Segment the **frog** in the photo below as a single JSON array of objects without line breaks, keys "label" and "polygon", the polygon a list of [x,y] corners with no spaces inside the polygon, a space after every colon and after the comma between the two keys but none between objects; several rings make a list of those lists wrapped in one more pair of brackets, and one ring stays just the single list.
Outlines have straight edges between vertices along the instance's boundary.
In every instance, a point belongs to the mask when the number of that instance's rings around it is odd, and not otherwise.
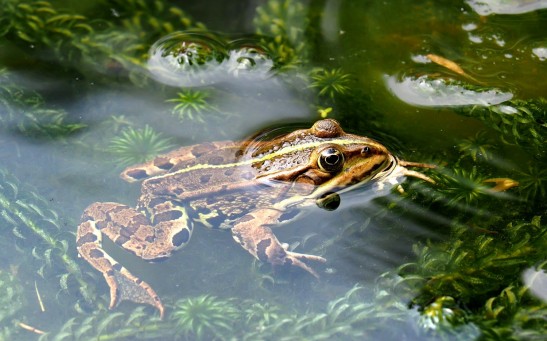
[{"label": "frog", "polygon": [[269,140],[249,140],[241,142],[210,142],[183,147],[159,156],[148,162],[126,168],[119,176],[127,182],[141,182],[141,193],[135,206],[112,202],[94,202],[85,209],[76,233],[77,252],[81,257],[102,274],[110,290],[109,308],[113,309],[122,301],[126,300],[155,307],[163,319],[165,307],[155,290],[146,282],[131,273],[103,248],[102,239],[106,237],[122,248],[148,262],[158,262],[166,259],[189,242],[195,225],[202,225],[211,229],[230,230],[234,241],[255,258],[276,267],[298,268],[319,279],[314,264],[325,263],[326,259],[321,256],[295,252],[275,236],[273,228],[299,219],[307,207],[317,206],[332,211],[340,204],[340,194],[368,183],[384,184],[400,176],[410,176],[434,183],[430,177],[406,167],[434,168],[434,165],[405,161],[394,156],[385,146],[370,138],[345,132],[335,119],[324,119],[316,122],[309,129],[299,129]]}]

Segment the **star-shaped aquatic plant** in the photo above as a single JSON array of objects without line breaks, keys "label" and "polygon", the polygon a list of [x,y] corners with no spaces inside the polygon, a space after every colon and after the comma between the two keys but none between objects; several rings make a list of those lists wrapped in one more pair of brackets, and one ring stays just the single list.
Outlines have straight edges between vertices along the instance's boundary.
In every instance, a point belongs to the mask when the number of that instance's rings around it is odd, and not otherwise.
[{"label": "star-shaped aquatic plant", "polygon": [[351,83],[350,75],[343,72],[340,68],[329,70],[320,68],[322,69],[316,69],[311,72],[310,76],[312,80],[310,87],[314,88],[319,90],[319,95],[328,97],[333,100],[337,95],[341,95],[347,93],[350,89],[350,81]]},{"label": "star-shaped aquatic plant", "polygon": [[519,176],[517,176],[520,184],[520,191],[526,199],[545,198],[547,191],[547,169],[543,166],[539,164],[535,164],[528,167],[528,170],[524,172],[519,172]]},{"label": "star-shaped aquatic plant", "polygon": [[129,127],[122,131],[120,136],[115,137],[111,139],[110,144],[107,149],[114,157],[114,160],[118,165],[125,166],[144,162],[173,147],[170,138],[163,137],[162,134],[157,132],[146,124],[143,129],[136,129]]},{"label": "star-shaped aquatic plant", "polygon": [[230,301],[218,299],[212,296],[205,295],[198,297],[179,300],[175,305],[172,319],[175,323],[179,332],[190,338],[205,339],[220,338],[233,332],[234,321],[237,317],[237,311]]},{"label": "star-shaped aquatic plant", "polygon": [[463,155],[463,157],[471,157],[473,161],[477,161],[477,159],[481,159],[488,160],[492,158],[491,152],[495,147],[487,135],[486,131],[480,131],[472,137],[464,139],[458,144],[458,149]]},{"label": "star-shaped aquatic plant", "polygon": [[172,114],[181,120],[192,120],[204,123],[204,116],[207,112],[216,111],[213,105],[208,102],[210,95],[207,91],[199,90],[184,90],[176,94],[179,96],[172,99],[168,99],[167,102],[174,103],[176,104],[172,109]]}]

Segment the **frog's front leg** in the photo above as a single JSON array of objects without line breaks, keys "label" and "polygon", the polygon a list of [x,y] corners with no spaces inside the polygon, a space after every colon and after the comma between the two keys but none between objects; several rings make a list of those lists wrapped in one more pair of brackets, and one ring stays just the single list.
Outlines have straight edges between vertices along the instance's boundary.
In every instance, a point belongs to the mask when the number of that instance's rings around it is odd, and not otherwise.
[{"label": "frog's front leg", "polygon": [[282,212],[278,210],[269,208],[254,211],[240,218],[236,221],[232,230],[233,237],[239,244],[256,258],[262,261],[267,262],[275,266],[284,265],[293,265],[301,268],[318,278],[318,274],[302,260],[308,260],[322,262],[327,262],[323,257],[312,255],[296,253],[287,250],[287,247],[281,244],[268,225],[276,225],[282,222]]},{"label": "frog's front leg", "polygon": [[101,272],[110,288],[110,303],[109,308],[114,308],[121,300],[129,300],[139,303],[149,304],[157,308],[163,317],[164,308],[160,299],[150,285],[133,275],[103,250],[102,245],[102,235],[107,237],[125,249],[146,260],[153,261],[158,261],[170,256],[174,250],[183,246],[191,236],[192,226],[183,208],[179,208],[167,200],[154,207],[149,217],[136,209],[117,203],[94,203],[85,210],[77,232],[77,248],[80,255],[96,269]]}]

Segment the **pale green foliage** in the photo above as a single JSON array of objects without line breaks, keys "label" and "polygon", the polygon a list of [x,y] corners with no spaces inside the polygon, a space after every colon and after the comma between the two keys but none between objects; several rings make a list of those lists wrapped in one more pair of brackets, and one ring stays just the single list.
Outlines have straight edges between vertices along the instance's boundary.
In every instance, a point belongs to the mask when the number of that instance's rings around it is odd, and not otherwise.
[{"label": "pale green foliage", "polygon": [[221,340],[223,335],[229,335],[235,333],[234,323],[237,319],[239,314],[238,310],[234,307],[231,301],[227,300],[221,300],[211,296],[206,295],[198,297],[180,300],[175,303],[175,310],[171,317],[176,326],[177,334],[181,334],[188,338],[207,339],[216,338]]},{"label": "pale green foliage", "polygon": [[258,7],[254,22],[256,29],[256,33],[270,38],[265,38],[263,42],[270,52],[278,68],[283,69],[289,69],[294,68],[303,63],[307,58],[309,46],[306,43],[304,28],[308,26],[307,9],[305,5],[299,1],[283,0],[269,0],[266,4]]},{"label": "pale green foliage", "polygon": [[342,71],[342,69],[336,69],[329,70],[325,69],[316,69],[311,72],[310,76],[312,80],[310,87],[318,90],[320,96],[325,96],[334,99],[336,95],[341,95],[345,94],[350,91],[350,76]]},{"label": "pale green foliage", "polygon": [[121,132],[119,136],[112,138],[108,147],[108,151],[113,155],[115,164],[122,166],[129,166],[147,161],[165,151],[173,147],[170,138],[166,138],[147,125],[142,129],[135,129],[129,126]]},{"label": "pale green foliage", "polygon": [[177,97],[166,101],[175,104],[172,110],[172,114],[177,117],[182,121],[187,120],[197,121],[198,122],[205,123],[204,117],[211,112],[216,112],[216,109],[208,101],[210,96],[208,92],[201,90],[184,90],[179,92]]},{"label": "pale green foliage", "polygon": [[471,157],[474,162],[481,159],[487,160],[492,158],[491,151],[496,148],[491,139],[487,135],[485,131],[480,131],[472,137],[463,140],[458,144],[458,148],[464,157]]},{"label": "pale green foliage", "polygon": [[[0,169],[0,225],[4,230],[4,235],[7,239],[10,234],[15,239],[15,243],[6,244],[2,243],[1,253],[9,253],[11,257],[18,254],[22,257],[14,259],[20,261],[28,257],[34,258],[33,269],[38,276],[47,278],[53,273],[57,273],[59,289],[65,292],[69,291],[66,284],[69,279],[78,286],[77,290],[87,302],[91,301],[91,289],[84,279],[79,266],[72,257],[75,246],[73,234],[63,229],[61,221],[57,213],[52,209],[47,201],[28,187],[22,184],[6,170]],[[11,264],[17,266],[20,264]]]}]

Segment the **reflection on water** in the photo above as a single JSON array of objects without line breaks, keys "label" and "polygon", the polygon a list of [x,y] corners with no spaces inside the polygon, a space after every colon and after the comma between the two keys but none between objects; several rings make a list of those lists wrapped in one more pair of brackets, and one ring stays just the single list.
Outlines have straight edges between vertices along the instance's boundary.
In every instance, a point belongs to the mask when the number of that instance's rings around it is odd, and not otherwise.
[{"label": "reflection on water", "polygon": [[[545,1],[334,1],[319,2],[270,0],[237,4],[244,9],[236,16],[214,15],[229,3],[216,0],[183,4],[163,2],[116,1],[66,5],[54,1],[6,0],[0,15],[0,205],[0,288],[5,295],[0,303],[0,340],[36,339],[40,330],[50,333],[42,339],[242,339],[410,339],[538,338],[545,336],[545,270],[546,136]],[[276,236],[295,252],[320,255],[329,261],[316,267],[320,280],[302,271],[271,267],[252,258],[233,242],[231,235],[196,227],[190,244],[164,263],[148,264],[105,240],[105,247],[115,259],[150,283],[166,303],[166,317],[160,321],[155,310],[127,302],[109,311],[109,293],[102,276],[77,257],[74,234],[82,211],[91,203],[108,201],[134,205],[140,193],[140,183],[126,184],[117,177],[123,168],[181,146],[258,136],[263,140],[310,125],[321,117],[336,118],[347,132],[374,137],[401,159],[434,163],[441,167],[428,173],[435,185],[415,179],[398,179],[402,188],[366,186],[346,193],[326,193],[323,204],[307,208],[302,218],[275,229]]]},{"label": "reflection on water", "polygon": [[386,76],[385,79],[389,90],[393,92],[395,96],[409,104],[420,106],[431,106],[435,107],[450,106],[465,106],[474,105],[489,106],[502,103],[509,100],[514,96],[510,93],[505,93],[498,90],[474,91],[456,84],[448,84],[442,79],[430,79],[426,76],[422,76],[417,78],[406,78],[401,81],[397,80],[395,76]]},{"label": "reflection on water", "polygon": [[514,0],[505,1],[499,0],[482,0],[478,1],[474,0],[466,0],[466,3],[475,11],[479,14],[485,16],[493,14],[519,14],[531,12],[547,8],[547,1],[543,0],[528,0],[524,1]]},{"label": "reflection on water", "polygon": [[205,86],[226,81],[228,77],[241,77],[245,81],[251,82],[264,79],[269,75],[273,68],[272,58],[261,44],[260,38],[246,38],[238,39],[227,42],[222,38],[209,33],[202,33],[176,32],[162,38],[153,44],[150,50],[147,66],[154,79],[165,84],[173,86],[190,87]]}]

